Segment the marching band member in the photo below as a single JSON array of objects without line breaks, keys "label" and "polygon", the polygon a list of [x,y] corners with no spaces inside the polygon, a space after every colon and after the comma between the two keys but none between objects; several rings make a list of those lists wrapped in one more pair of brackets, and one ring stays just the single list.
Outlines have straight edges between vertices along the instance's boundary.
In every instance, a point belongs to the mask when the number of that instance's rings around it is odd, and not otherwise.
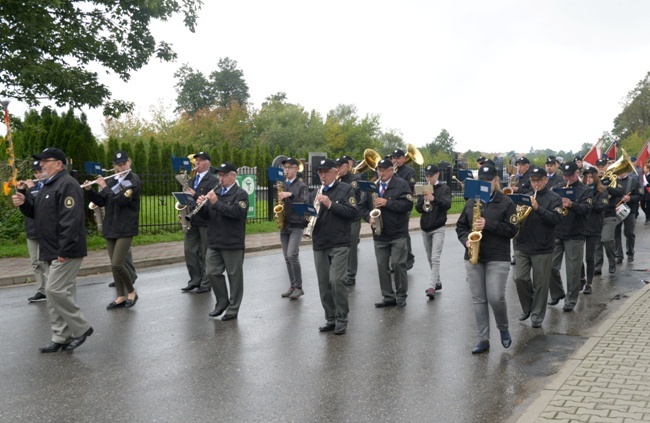
[{"label": "marching band member", "polygon": [[638,212],[639,202],[642,197],[642,188],[635,172],[629,172],[619,176],[618,181],[618,186],[622,187],[625,193],[622,199],[622,203],[627,203],[630,208],[630,213],[623,221],[617,224],[615,233],[616,253],[616,263],[622,263],[623,258],[623,254],[621,230],[624,226],[623,233],[626,239],[626,253],[628,262],[634,262],[635,246],[635,229],[636,219]]},{"label": "marching band member", "polygon": [[[243,296],[243,265],[245,245],[245,234],[246,220],[249,203],[247,192],[236,184],[237,169],[232,163],[224,162],[218,168],[218,176],[222,187],[218,196],[213,189],[204,196],[199,197],[199,203],[203,204],[208,199],[209,221],[208,234],[209,242],[206,257],[206,272],[210,281],[217,302],[214,310],[208,314],[212,317],[217,317],[225,312],[221,320],[225,321],[237,319]],[[230,291],[230,296],[225,282],[224,270],[227,274]]]},{"label": "marching band member", "polygon": [[[361,210],[358,208],[356,217],[351,223],[351,242],[348,263],[347,278],[346,285],[351,286],[356,285],[356,277],[358,265],[358,255],[357,246],[359,242],[359,237],[361,225]],[[356,204],[360,204],[365,196],[358,183],[361,179],[361,176],[350,172],[351,167],[350,163],[355,161],[348,156],[345,155],[336,160],[338,172],[339,180],[352,186],[355,193]]]},{"label": "marching band member", "polygon": [[[592,207],[592,195],[580,181],[580,174],[576,162],[570,162],[562,166],[564,183],[559,184],[554,188],[573,188],[575,192],[575,201],[562,197],[562,203],[567,212],[566,216],[563,216],[556,230],[555,236],[556,240],[553,254],[552,273],[550,285],[550,292],[551,298],[548,302],[549,305],[557,305],[561,299],[565,298],[563,310],[567,312],[573,311],[577,303],[580,286],[580,271],[583,259],[584,239],[584,222]],[[560,272],[563,256],[566,265],[567,289],[565,293]]]},{"label": "marching band member", "polygon": [[[616,273],[616,259],[615,232],[618,222],[616,214],[616,208],[619,203],[625,194],[624,189],[619,185],[615,188],[608,186],[606,188],[608,199],[608,203],[604,210],[603,228],[601,233],[600,242],[596,245],[595,258],[595,264],[594,275],[601,275],[603,263],[603,248],[608,259],[609,269],[610,274]],[[597,163],[602,161],[600,159]]]},{"label": "marching band member", "polygon": [[582,175],[584,169],[583,165],[583,161],[584,157],[581,155],[579,154],[574,157],[574,161],[576,164],[578,168],[580,174]]},{"label": "marching band member", "polygon": [[562,218],[562,201],[560,196],[549,189],[548,182],[547,170],[535,167],[531,170],[530,181],[534,194],[531,198],[531,209],[524,221],[520,223],[519,235],[514,239],[516,263],[514,278],[522,310],[519,320],[523,321],[532,316],[532,328],[540,328],[546,314],[549,285],[551,277],[551,269],[555,240],[555,230]]},{"label": "marching band member", "polygon": [[[467,249],[465,253],[465,265],[469,286],[471,291],[479,341],[472,350],[472,354],[479,354],[489,350],[489,305],[492,309],[503,347],[508,348],[512,342],[508,327],[507,306],[505,296],[505,289],[510,266],[510,241],[517,231],[517,216],[515,204],[500,190],[500,184],[495,166],[485,165],[479,168],[478,175],[479,180],[491,182],[491,194],[490,201],[481,207],[481,217],[476,219],[476,227],[482,234],[479,258],[476,266],[470,263]],[[459,241],[467,248],[471,245],[468,236],[473,230],[475,198],[469,198],[457,222],[456,230]]]},{"label": "marching band member", "polygon": [[83,344],[93,331],[76,302],[76,278],[83,259],[87,254],[83,191],[78,182],[69,175],[65,166],[67,162],[65,154],[57,148],[47,148],[40,153],[33,155],[34,159],[39,160],[45,180],[39,194],[34,198],[24,195],[25,185],[21,180],[16,194],[12,196],[12,201],[25,216],[33,218],[39,238],[39,259],[46,263],[45,270],[48,275],[45,288],[46,304],[49,313],[53,335],[50,344],[39,349],[42,353],[52,353],[61,349],[72,350]]},{"label": "marching band member", "polygon": [[445,225],[447,218],[447,212],[451,207],[451,189],[445,184],[440,183],[438,179],[440,174],[436,165],[431,164],[425,167],[425,176],[427,183],[431,186],[432,192],[426,193],[419,198],[416,205],[416,210],[421,214],[420,221],[423,241],[431,271],[430,286],[425,292],[426,296],[431,300],[435,299],[435,293],[443,288],[440,277],[440,261],[445,235]]},{"label": "marching band member", "polygon": [[585,240],[586,276],[586,283],[582,291],[585,294],[591,294],[593,277],[595,272],[595,256],[596,248],[601,238],[604,224],[604,213],[605,209],[608,205],[608,195],[598,176],[598,169],[594,167],[587,167],[583,171],[582,183],[586,185],[591,191],[592,195],[592,202],[593,206],[591,212],[586,216],[584,230]]},{"label": "marching band member", "polygon": [[[406,155],[403,149],[395,149],[392,154],[391,159],[396,168],[395,176],[404,179],[408,184],[412,194],[413,194],[416,181],[416,173],[414,169],[406,163]],[[412,248],[410,235],[407,230],[407,242],[408,254],[406,264],[406,270],[410,270],[414,264],[414,256],[412,252]]]},{"label": "marching band member", "polygon": [[[26,234],[28,250],[37,288],[36,294],[28,298],[28,302],[38,302],[46,300],[45,289],[47,277],[46,269],[46,265],[43,261],[39,260],[39,250],[38,235],[35,224],[34,219],[29,217],[25,217],[24,227]],[[25,194],[34,198],[43,186],[43,182],[38,180],[35,185],[32,180],[25,181],[27,189]],[[43,178],[43,175],[39,160],[32,162],[32,169],[35,181]]]},{"label": "marching band member", "polygon": [[299,259],[299,249],[302,238],[304,226],[304,216],[296,214],[293,207],[293,203],[304,203],[308,201],[309,195],[309,190],[306,184],[301,180],[297,178],[297,173],[300,162],[294,158],[288,158],[282,161],[286,181],[283,185],[283,190],[278,194],[279,198],[278,201],[284,204],[285,223],[283,228],[280,232],[280,238],[284,257],[290,281],[290,288],[280,296],[296,300],[305,293],[302,288],[302,276],[301,267]]},{"label": "marching band member", "polygon": [[[406,180],[394,176],[393,162],[383,158],[377,165],[378,179],[375,183],[379,190],[378,195],[367,195],[365,201],[361,204],[362,215],[365,221],[369,222],[373,228],[373,238],[381,291],[383,299],[374,305],[379,308],[396,306],[405,308],[408,288],[407,267],[408,248],[407,244],[409,219],[413,204],[412,192]],[[380,217],[376,219],[371,218],[370,213],[377,208],[381,213]],[[394,270],[395,286],[394,291],[389,262],[391,262]]]},{"label": "marching band member", "polygon": [[336,163],[330,159],[324,159],[318,164],[317,169],[321,184],[321,188],[311,194],[310,201],[317,209],[317,214],[315,223],[310,223],[313,227],[312,233],[314,260],[319,288],[321,303],[325,313],[326,324],[318,328],[320,332],[332,331],[337,335],[345,334],[347,329],[349,307],[347,281],[348,255],[351,247],[356,249],[356,245],[351,246],[351,223],[358,215],[356,208],[356,199],[354,190],[350,185],[337,181],[337,174]]},{"label": "marching band member", "polygon": [[561,175],[557,172],[559,165],[555,156],[548,156],[546,160],[546,165],[545,165],[548,181],[547,185],[548,189],[552,189],[556,185],[562,181]]},{"label": "marching band member", "polygon": [[132,278],[125,266],[125,260],[132,243],[133,237],[138,235],[141,186],[140,178],[131,171],[131,161],[126,152],[119,150],[114,154],[113,163],[116,173],[130,171],[120,176],[106,180],[100,176],[96,181],[99,188],[98,192],[92,191],[92,184],[85,187],[86,193],[90,201],[98,206],[105,208],[105,214],[102,234],[106,240],[107,249],[111,262],[111,269],[113,274],[117,296],[115,300],[108,304],[107,309],[112,309],[125,307],[129,308],[134,306],[138,300],[138,296],[134,289]]},{"label": "marching band member", "polygon": [[517,172],[517,182],[513,189],[513,193],[526,194],[532,194],[532,189],[530,183],[530,162],[528,158],[524,157],[519,157],[516,162]]},{"label": "marching band member", "polygon": [[650,164],[645,164],[643,167],[643,173],[641,176],[642,180],[641,184],[643,188],[643,197],[640,204],[643,211],[645,215],[645,221],[644,225],[650,224]]},{"label": "marching band member", "polygon": [[[196,213],[191,219],[189,227],[184,236],[184,255],[190,279],[185,287],[181,288],[181,292],[189,292],[197,288],[197,293],[204,293],[210,291],[210,282],[206,273],[206,266],[205,262],[208,245],[208,217],[203,213]],[[188,181],[188,187],[186,191],[193,197],[195,201],[201,196],[205,195],[219,183],[218,179],[210,171],[211,167],[210,156],[207,152],[200,152],[194,155],[196,170],[196,175]]]}]

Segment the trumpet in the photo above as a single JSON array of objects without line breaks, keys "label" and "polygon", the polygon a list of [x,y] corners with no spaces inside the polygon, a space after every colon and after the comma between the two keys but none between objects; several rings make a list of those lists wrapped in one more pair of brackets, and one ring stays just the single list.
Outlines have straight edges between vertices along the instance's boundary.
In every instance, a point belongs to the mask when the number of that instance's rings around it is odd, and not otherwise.
[{"label": "trumpet", "polygon": [[[423,206],[422,207],[424,212],[428,212],[427,213],[432,211],[433,207],[430,201],[425,198],[423,202]],[[426,191],[422,194],[433,194],[433,192]]]},{"label": "trumpet", "polygon": [[[103,178],[105,180],[121,176],[130,172],[130,169],[126,169],[128,170],[125,170]],[[92,185],[97,183],[98,180],[95,180],[81,185],[81,188],[84,188]]]}]

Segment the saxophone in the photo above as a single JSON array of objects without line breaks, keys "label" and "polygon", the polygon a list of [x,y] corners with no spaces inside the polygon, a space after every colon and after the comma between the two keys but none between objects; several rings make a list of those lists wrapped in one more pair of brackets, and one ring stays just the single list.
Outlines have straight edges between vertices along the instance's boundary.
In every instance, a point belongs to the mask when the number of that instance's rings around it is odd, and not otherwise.
[{"label": "saxophone", "polygon": [[475,200],[473,212],[473,217],[472,232],[468,235],[468,239],[470,242],[470,246],[468,250],[469,260],[472,265],[476,265],[478,263],[480,246],[480,242],[482,238],[482,232],[478,230],[477,226],[477,222],[481,217],[481,209],[480,211],[481,202],[479,197],[476,197]]},{"label": "saxophone", "polygon": [[[177,201],[174,208],[178,211],[178,219],[181,225],[183,233],[187,233],[190,228],[190,223],[185,219],[188,213],[187,206],[183,206]],[[182,173],[175,176],[176,180],[181,184],[181,191],[186,192],[189,187],[189,177],[186,171],[182,171]]]},{"label": "saxophone", "polygon": [[[302,236],[307,239],[312,239],[313,230],[317,220],[320,207],[320,201],[317,199],[315,199],[313,205],[316,211],[316,215],[309,218],[308,224]],[[325,185],[321,185],[321,186],[317,192],[316,198],[317,196],[322,194]]]},{"label": "saxophone", "polygon": [[[375,208],[371,210],[369,216],[373,220],[375,224],[374,231],[374,235],[379,236],[381,235],[383,227],[383,221],[381,215],[381,211],[379,208]],[[375,205],[378,198],[379,198],[378,193],[374,192],[372,194],[373,205]]]},{"label": "saxophone", "polygon": [[88,206],[89,210],[93,210],[98,232],[100,234],[102,234],[103,228],[103,208],[101,208],[92,202],[90,202]]},{"label": "saxophone", "polygon": [[280,195],[283,191],[282,181],[278,180],[276,188],[277,188],[278,200],[277,204],[273,210],[275,219],[278,229],[282,230],[285,226],[285,216],[283,200],[280,199]]}]

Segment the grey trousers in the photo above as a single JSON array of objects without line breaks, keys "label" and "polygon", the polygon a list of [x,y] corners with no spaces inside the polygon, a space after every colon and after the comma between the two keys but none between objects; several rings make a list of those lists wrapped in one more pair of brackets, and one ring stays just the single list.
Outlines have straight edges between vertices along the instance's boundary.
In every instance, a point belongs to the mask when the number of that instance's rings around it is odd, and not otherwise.
[{"label": "grey trousers", "polygon": [[[551,298],[556,299],[566,295],[565,303],[575,307],[577,303],[580,287],[580,275],[584,252],[584,239],[576,240],[564,240],[556,239],[553,257],[550,286],[550,292]],[[563,257],[564,257],[566,266],[567,290],[565,295],[562,279],[560,272]]]},{"label": "grey trousers", "polygon": [[45,286],[47,278],[46,263],[39,261],[39,245],[38,240],[28,238],[27,241],[28,250],[30,258],[31,265],[34,272],[35,279],[37,291],[44,295],[45,292]]},{"label": "grey trousers", "polygon": [[52,341],[65,344],[70,342],[71,338],[81,336],[91,327],[76,303],[76,277],[81,266],[83,258],[71,258],[64,262],[53,261],[45,264],[48,275],[45,290],[47,298],[46,304],[53,332]]},{"label": "grey trousers", "polygon": [[348,288],[346,285],[347,278],[348,258],[350,247],[336,247],[323,250],[318,250],[313,252],[321,302],[325,315],[326,322],[329,324],[333,323],[337,324],[346,323],[349,310],[348,301]]},{"label": "grey trousers", "polygon": [[507,331],[509,326],[507,312],[507,306],[505,296],[505,289],[510,267],[510,263],[507,261],[503,262],[499,261],[483,263],[478,263],[475,265],[470,264],[469,261],[465,261],[465,267],[469,285],[473,300],[473,305],[477,327],[478,340],[489,341],[489,309],[488,304],[492,309],[497,327],[501,331]]},{"label": "grey trousers", "polygon": [[[530,313],[532,323],[536,323],[541,324],[544,319],[547,305],[553,253],[532,255],[519,251],[515,251],[516,263],[514,277],[518,295],[523,313]],[[531,277],[531,269],[532,271],[532,280]]]},{"label": "grey trousers", "polygon": [[626,249],[625,254],[629,257],[633,257],[635,253],[635,234],[636,214],[632,211],[621,223],[617,224],[615,231],[616,257],[618,259],[623,259],[622,238],[621,230],[623,226],[623,233],[626,239]]},{"label": "grey trousers", "polygon": [[423,241],[431,271],[430,287],[434,289],[437,282],[441,282],[440,275],[440,260],[445,237],[445,228],[444,226],[433,231],[427,232],[423,231],[422,234]]},{"label": "grey trousers", "polygon": [[298,288],[302,289],[302,278],[301,267],[299,259],[299,249],[302,238],[303,230],[302,228],[285,228],[280,231],[280,237],[283,254],[289,276],[290,286],[294,288]]},{"label": "grey trousers", "polygon": [[603,247],[610,265],[615,265],[615,229],[617,225],[617,221],[616,217],[606,217],[604,220],[604,225],[601,234],[600,242],[596,243],[595,258],[595,271],[602,271],[603,261]]},{"label": "grey trousers", "polygon": [[[217,308],[224,308],[227,304],[226,314],[232,314],[237,315],[242,301],[244,288],[243,283],[243,271],[244,249],[237,250],[215,249],[208,247],[206,259],[206,270],[214,294],[216,298],[216,304]],[[230,291],[230,297],[228,294],[228,290],[226,286],[226,278],[223,273],[227,273]]]},{"label": "grey trousers", "polygon": [[208,245],[208,228],[200,226],[191,226],[185,234],[184,241],[184,255],[190,279],[187,286],[198,287],[209,287],[210,283],[206,274],[206,265],[205,263]]},{"label": "grey trousers", "polygon": [[106,239],[107,248],[111,262],[111,268],[113,275],[118,298],[125,295],[134,291],[133,282],[129,273],[125,266],[125,260],[130,248],[133,237],[126,237],[128,238]]},{"label": "grey trousers", "polygon": [[348,258],[347,279],[348,283],[356,283],[356,277],[358,265],[358,247],[359,237],[361,225],[361,220],[351,222],[351,242],[349,254]]},{"label": "grey trousers", "polygon": [[138,278],[134,264],[132,254],[132,250],[130,247],[125,258],[124,265],[128,272],[131,278],[132,283],[135,283],[136,279]]},{"label": "grey trousers", "polygon": [[[374,241],[374,246],[381,291],[384,301],[406,300],[408,287],[406,264],[408,252],[407,247],[407,237],[403,237],[398,239],[389,241]],[[394,271],[395,285],[395,289],[393,289],[389,264],[391,260]]]}]

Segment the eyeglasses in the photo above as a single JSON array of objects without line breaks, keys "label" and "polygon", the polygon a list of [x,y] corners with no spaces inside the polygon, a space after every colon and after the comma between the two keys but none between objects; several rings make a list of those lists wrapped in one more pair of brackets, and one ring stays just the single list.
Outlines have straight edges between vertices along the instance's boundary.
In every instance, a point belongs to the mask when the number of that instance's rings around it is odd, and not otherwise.
[{"label": "eyeglasses", "polygon": [[49,162],[58,161],[58,159],[50,158],[49,159],[45,159],[39,160],[39,163],[44,163]]}]

